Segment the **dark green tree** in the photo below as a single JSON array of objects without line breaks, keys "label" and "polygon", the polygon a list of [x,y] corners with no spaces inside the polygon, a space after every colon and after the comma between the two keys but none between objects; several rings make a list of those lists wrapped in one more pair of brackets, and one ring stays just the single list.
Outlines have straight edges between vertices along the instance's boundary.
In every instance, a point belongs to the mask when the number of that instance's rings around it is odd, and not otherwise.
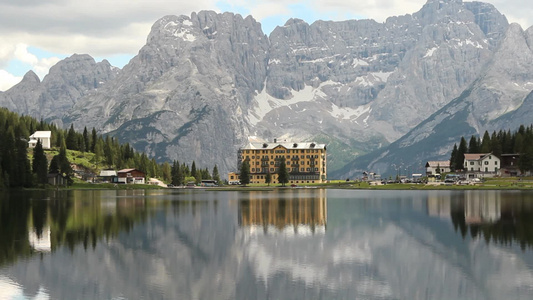
[{"label": "dark green tree", "polygon": [[482,139],[480,147],[480,153],[488,153],[492,152],[492,145],[490,136],[487,130],[485,132]]},{"label": "dark green tree", "polygon": [[520,156],[518,162],[518,166],[521,172],[524,173],[533,170],[533,138],[528,136],[524,139],[524,151],[520,153]]},{"label": "dark green tree", "polygon": [[199,177],[198,174],[196,167],[195,161],[193,161],[191,167],[191,169],[190,176],[195,177],[196,180]]},{"label": "dark green tree", "polygon": [[492,153],[497,156],[500,157],[503,152],[502,143],[495,131],[494,131],[491,137],[491,145]]},{"label": "dark green tree", "polygon": [[91,143],[90,136],[86,127],[84,127],[83,136],[83,140],[84,146],[83,144],[84,148],[79,150],[84,151],[91,152],[90,146],[91,148]]},{"label": "dark green tree", "polygon": [[49,169],[49,173],[58,174],[60,170],[59,165],[59,156],[57,155],[53,157],[50,163]]},{"label": "dark green tree", "polygon": [[79,150],[78,139],[72,123],[71,126],[67,133],[66,144],[67,149],[74,150]]},{"label": "dark green tree", "polygon": [[282,184],[282,186],[285,186],[289,181],[289,173],[286,166],[285,158],[283,156],[280,161],[280,163],[278,171],[278,182]]},{"label": "dark green tree", "polygon": [[248,160],[244,160],[241,165],[240,172],[240,180],[241,184],[245,186],[250,183],[250,165]]},{"label": "dark green tree", "polygon": [[460,143],[458,149],[456,159],[454,166],[456,171],[465,169],[464,168],[464,154],[467,153],[467,143],[465,138],[463,137],[461,137]]},{"label": "dark green tree", "polygon": [[217,165],[215,163],[215,165],[212,172],[212,176],[213,180],[214,180],[218,183],[216,184],[220,184],[220,177]]},{"label": "dark green tree", "polygon": [[97,133],[94,127],[92,129],[91,138],[90,151],[93,153],[95,153],[95,149],[98,138]]},{"label": "dark green tree", "polygon": [[265,177],[265,183],[269,184],[267,185],[270,186],[270,184],[272,181],[272,176],[270,172],[268,172]]},{"label": "dark green tree", "polygon": [[457,144],[454,144],[453,151],[452,149],[450,160],[450,166],[453,172],[454,170],[455,172],[455,163],[457,159],[458,151]]},{"label": "dark green tree", "polygon": [[48,166],[48,162],[45,154],[40,140],[38,140],[36,145],[33,151],[33,157],[32,168],[35,175],[37,184],[46,184],[47,182]]},{"label": "dark green tree", "polygon": [[11,186],[31,187],[33,180],[33,176],[32,176],[30,163],[27,156],[27,151],[28,143],[23,139],[18,139],[15,144],[16,145],[15,172],[11,178],[17,178],[11,181]]},{"label": "dark green tree", "polygon": [[469,142],[467,153],[479,153],[479,146],[478,139],[474,136],[472,135]]},{"label": "dark green tree", "polygon": [[[113,149],[113,143],[112,139],[108,136],[107,135],[105,140],[104,147],[104,155],[106,164],[110,167],[112,167],[113,166],[115,161],[115,157]],[[139,167],[142,168],[142,166]]]}]

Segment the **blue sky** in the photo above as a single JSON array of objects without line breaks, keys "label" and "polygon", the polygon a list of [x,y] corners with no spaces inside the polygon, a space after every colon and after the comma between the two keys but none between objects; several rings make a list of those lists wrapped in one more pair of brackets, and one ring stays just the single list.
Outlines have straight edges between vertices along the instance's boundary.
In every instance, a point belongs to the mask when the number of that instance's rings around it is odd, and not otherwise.
[{"label": "blue sky", "polygon": [[[311,24],[316,20],[340,20],[370,18],[380,22],[384,21],[387,17],[417,12],[428,0],[367,0],[363,1],[327,0],[200,0],[193,1],[173,0],[96,0],[92,1],[78,0],[25,0],[23,1],[0,1],[0,86],[0,91],[4,91],[20,81],[25,73],[32,69],[41,79],[48,73],[49,68],[59,61],[75,53],[92,55],[97,62],[106,59],[113,65],[122,68],[134,56],[145,43],[152,24],[165,15],[185,15],[202,10],[228,11],[241,14],[243,17],[251,15],[262,24],[263,31],[268,35],[277,26],[281,26],[290,18],[300,18]],[[525,28],[533,25],[533,3],[522,0],[487,0],[492,4],[512,22],[517,22]]]}]

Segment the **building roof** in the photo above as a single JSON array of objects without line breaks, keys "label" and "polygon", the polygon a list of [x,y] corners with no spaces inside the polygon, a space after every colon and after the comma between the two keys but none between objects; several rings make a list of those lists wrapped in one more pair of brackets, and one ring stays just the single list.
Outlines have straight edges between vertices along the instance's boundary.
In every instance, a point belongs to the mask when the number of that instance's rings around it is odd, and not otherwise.
[{"label": "building roof", "polygon": [[450,161],[428,161],[426,165],[426,167],[438,167],[445,168],[450,167]]},{"label": "building roof", "polygon": [[131,168],[133,169],[123,169],[118,171],[117,173],[126,173],[131,172],[136,170],[140,172],[139,170],[135,169]]},{"label": "building roof", "polygon": [[34,139],[41,138],[51,138],[51,131],[36,131],[29,137],[32,138],[36,138]]},{"label": "building roof", "polygon": [[487,156],[492,154],[490,153],[466,153],[464,154],[465,160],[481,160],[485,158]]},{"label": "building roof", "polygon": [[245,146],[240,149],[243,150],[271,150],[279,146],[283,147],[287,149],[326,149],[326,144],[321,144],[314,142],[296,142],[266,143],[250,142]]},{"label": "building roof", "polygon": [[101,170],[99,176],[103,177],[116,176],[117,174],[118,173],[114,170]]}]

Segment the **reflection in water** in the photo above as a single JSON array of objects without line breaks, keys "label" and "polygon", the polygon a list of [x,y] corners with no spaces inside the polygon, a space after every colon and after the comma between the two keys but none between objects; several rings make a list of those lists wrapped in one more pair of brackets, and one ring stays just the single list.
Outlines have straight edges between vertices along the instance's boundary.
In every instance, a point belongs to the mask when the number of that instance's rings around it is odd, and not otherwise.
[{"label": "reflection in water", "polygon": [[[0,194],[0,286],[0,298],[105,299],[398,299],[531,299],[533,294],[533,251],[528,247],[521,249],[516,244],[526,239],[531,230],[533,193],[488,191],[465,192],[449,191],[363,191],[300,189],[288,189],[268,192],[230,192],[191,190],[141,191],[86,191],[72,192]],[[511,243],[498,240],[497,235],[511,237]],[[485,243],[485,234],[491,238]]]},{"label": "reflection in water", "polygon": [[121,231],[130,229],[134,223],[146,218],[144,191],[132,190],[115,191],[52,191],[46,195],[42,192],[20,193],[14,192],[11,200],[3,200],[8,195],[0,193],[0,237],[0,266],[14,262],[17,258],[40,253],[52,252],[65,245],[72,251],[77,244],[82,244],[85,249],[96,246],[98,240],[104,238],[108,239],[114,237]]},{"label": "reflection in water", "polygon": [[288,235],[302,235],[320,233],[324,233],[326,229],[327,217],[326,191],[321,189],[314,193],[305,195],[299,194],[285,194],[281,197],[273,197],[265,200],[263,196],[269,192],[254,191],[250,193],[249,199],[239,201],[239,226],[249,228],[251,232],[261,232],[268,234],[282,233]]},{"label": "reflection in water", "polygon": [[481,237],[488,243],[494,242],[505,245],[519,244],[522,249],[533,246],[533,199],[526,194],[514,191],[494,191],[466,191],[459,193],[438,193],[430,194],[428,198],[428,214],[442,218],[451,218],[455,230],[460,232],[464,239],[468,234],[471,238]]}]

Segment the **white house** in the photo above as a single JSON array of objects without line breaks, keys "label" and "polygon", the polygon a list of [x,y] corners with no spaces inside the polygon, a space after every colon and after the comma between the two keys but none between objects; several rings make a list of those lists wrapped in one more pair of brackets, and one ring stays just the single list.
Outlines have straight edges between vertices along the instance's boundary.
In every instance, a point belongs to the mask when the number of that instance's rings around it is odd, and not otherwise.
[{"label": "white house", "polygon": [[438,174],[447,173],[451,172],[450,165],[450,161],[428,161],[426,164],[426,176]]},{"label": "white house", "polygon": [[30,148],[34,148],[36,145],[38,140],[40,140],[42,145],[43,149],[50,149],[51,147],[51,131],[36,131],[36,132],[31,135],[30,134],[30,139],[28,143]]},{"label": "white house", "polygon": [[465,172],[470,176],[467,177],[483,177],[496,175],[500,169],[500,159],[495,155],[491,153],[473,153],[469,154],[464,154],[464,168]]}]

